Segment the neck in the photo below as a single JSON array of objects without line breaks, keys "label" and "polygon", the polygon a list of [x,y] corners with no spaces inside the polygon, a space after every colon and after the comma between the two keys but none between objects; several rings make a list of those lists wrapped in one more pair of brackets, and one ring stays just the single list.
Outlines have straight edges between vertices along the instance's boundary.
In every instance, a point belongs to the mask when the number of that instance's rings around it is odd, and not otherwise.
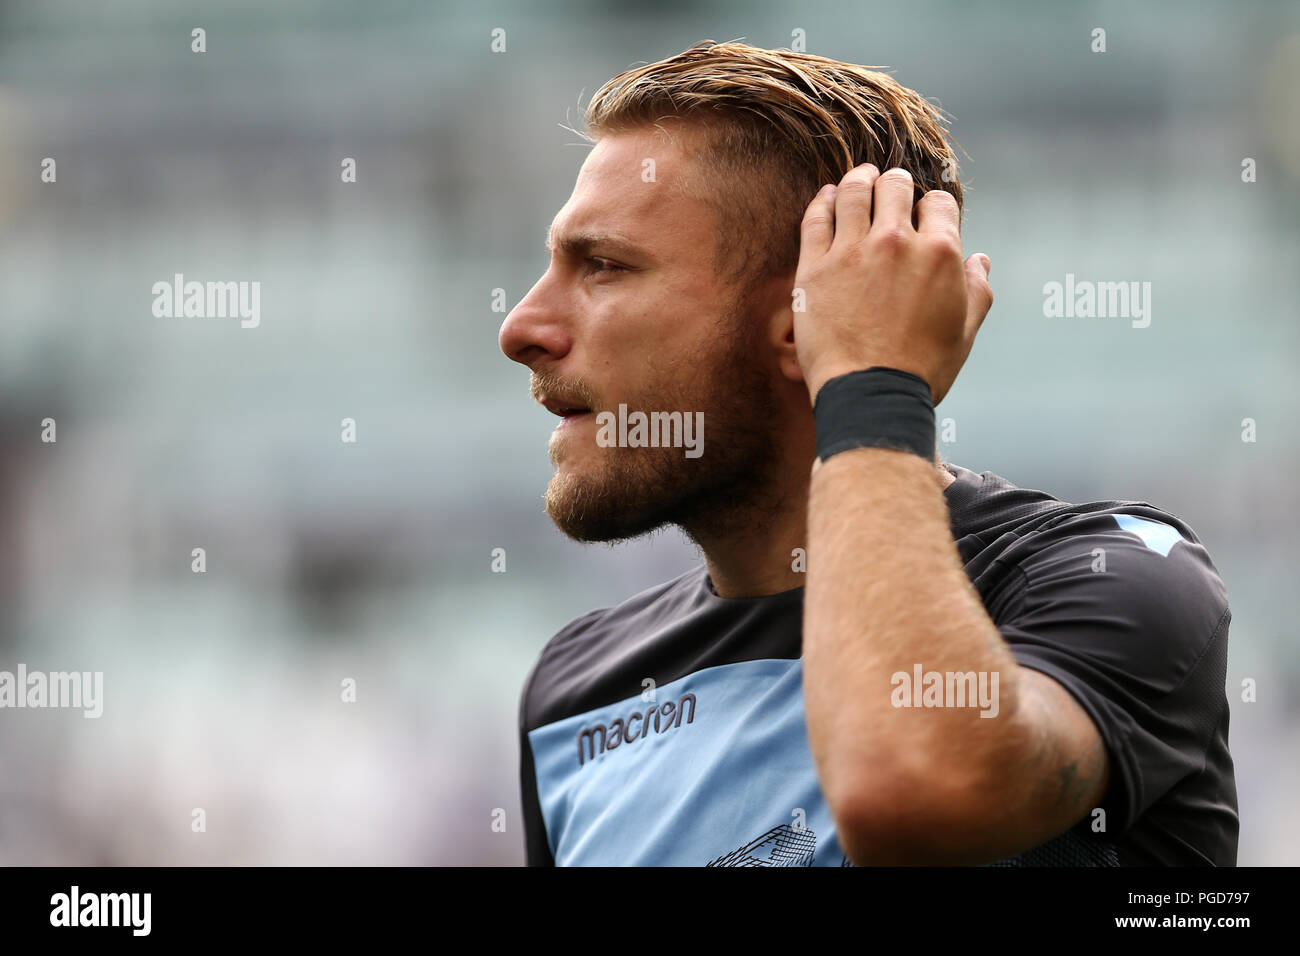
[{"label": "neck", "polygon": [[[724,520],[707,527],[693,525],[683,529],[703,550],[714,591],[723,598],[741,598],[765,596],[800,587],[805,584],[807,503],[811,474],[811,459],[807,462],[798,461],[766,495],[763,504],[745,503],[737,506]],[[942,492],[956,479],[940,464],[936,456],[936,479]]]}]

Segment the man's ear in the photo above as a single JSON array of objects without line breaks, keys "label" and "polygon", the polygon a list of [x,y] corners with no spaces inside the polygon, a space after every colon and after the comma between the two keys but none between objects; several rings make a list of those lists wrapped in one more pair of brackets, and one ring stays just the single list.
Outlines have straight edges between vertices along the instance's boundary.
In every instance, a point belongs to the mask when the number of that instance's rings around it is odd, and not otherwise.
[{"label": "man's ear", "polygon": [[794,335],[793,291],[794,277],[793,273],[772,280],[768,300],[769,344],[775,352],[781,374],[791,382],[802,383],[804,378],[798,359]]}]

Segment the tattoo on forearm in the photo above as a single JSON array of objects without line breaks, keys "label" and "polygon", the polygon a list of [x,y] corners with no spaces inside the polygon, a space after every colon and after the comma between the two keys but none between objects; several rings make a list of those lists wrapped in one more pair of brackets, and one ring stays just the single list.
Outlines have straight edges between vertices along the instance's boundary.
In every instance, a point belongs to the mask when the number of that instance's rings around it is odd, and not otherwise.
[{"label": "tattoo on forearm", "polygon": [[1058,802],[1068,803],[1077,799],[1078,793],[1081,789],[1077,771],[1076,763],[1072,762],[1058,768],[1059,785],[1058,796]]},{"label": "tattoo on forearm", "polygon": [[1077,761],[1071,761],[1058,766],[1058,785],[1057,801],[1062,804],[1075,805],[1090,797],[1104,772],[1105,766],[1104,745],[1095,746],[1085,759],[1081,769]]},{"label": "tattoo on forearm", "polygon": [[[1077,745],[1072,747],[1063,740],[1055,738],[1044,720],[1037,724],[1035,744],[1026,769],[1040,780],[1040,797],[1044,806],[1053,805],[1082,813],[1091,803],[1100,800],[1109,781],[1107,756],[1104,743],[1098,738],[1094,738],[1091,747],[1081,754]],[[1052,704],[1037,697],[1034,703],[1039,714]]]}]

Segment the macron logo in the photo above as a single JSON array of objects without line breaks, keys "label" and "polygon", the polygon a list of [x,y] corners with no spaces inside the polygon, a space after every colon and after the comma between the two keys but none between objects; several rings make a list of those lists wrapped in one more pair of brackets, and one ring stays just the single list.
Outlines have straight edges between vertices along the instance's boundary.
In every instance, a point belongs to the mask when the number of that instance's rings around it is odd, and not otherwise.
[{"label": "macron logo", "polygon": [[686,724],[693,723],[697,699],[693,693],[686,693],[677,701],[667,701],[660,705],[653,705],[642,714],[638,709],[625,718],[615,718],[608,727],[603,722],[583,728],[577,734],[578,759],[581,767],[586,761],[624,744],[630,744],[639,739],[643,740],[650,735],[652,725],[655,732],[661,734],[682,725],[683,716],[689,711]]}]

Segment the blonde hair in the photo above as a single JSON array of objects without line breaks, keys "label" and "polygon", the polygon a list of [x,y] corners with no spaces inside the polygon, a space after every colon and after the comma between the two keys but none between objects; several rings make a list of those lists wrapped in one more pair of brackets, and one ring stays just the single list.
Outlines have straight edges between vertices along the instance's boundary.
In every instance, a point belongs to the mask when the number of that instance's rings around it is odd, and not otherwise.
[{"label": "blonde hair", "polygon": [[914,177],[917,199],[927,191],[940,188],[954,195],[960,208],[964,197],[943,114],[917,93],[900,85],[887,73],[810,54],[757,48],[744,43],[703,41],[674,56],[628,70],[609,80],[595,93],[585,112],[586,138],[593,143],[605,134],[652,126],[671,136],[660,120],[671,118],[685,120],[702,134],[699,167],[703,179],[691,192],[717,208],[720,224],[716,260],[727,280],[744,284],[795,271],[799,251],[799,226],[807,205],[822,185],[837,182],[853,167],[869,161],[881,169],[905,167]]}]

